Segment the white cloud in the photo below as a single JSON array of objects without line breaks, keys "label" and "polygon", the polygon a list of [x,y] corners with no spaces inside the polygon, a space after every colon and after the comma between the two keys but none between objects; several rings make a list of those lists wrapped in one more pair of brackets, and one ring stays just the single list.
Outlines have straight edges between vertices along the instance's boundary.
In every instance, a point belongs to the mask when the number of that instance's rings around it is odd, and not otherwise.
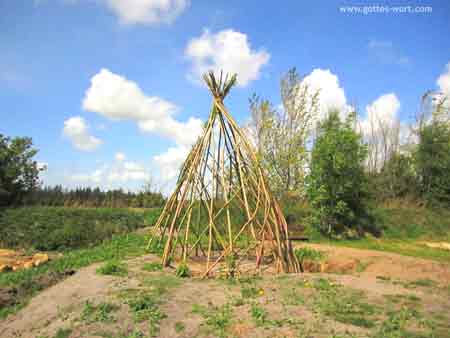
[{"label": "white cloud", "polygon": [[78,116],[74,116],[64,121],[63,135],[69,139],[72,143],[74,147],[80,150],[85,151],[92,151],[99,147],[102,143],[102,141],[94,136],[89,134],[89,127],[86,122],[82,117]]},{"label": "white cloud", "polygon": [[202,74],[210,70],[217,72],[222,70],[226,73],[237,73],[237,84],[240,86],[246,86],[252,81],[259,78],[262,66],[268,63],[270,56],[265,50],[252,50],[246,34],[229,29],[212,34],[206,29],[201,36],[190,40],[185,50],[185,55],[192,63],[191,76],[198,79],[201,79]]},{"label": "white cloud", "polygon": [[437,84],[439,88],[440,92],[442,92],[447,98],[447,100],[450,100],[450,62],[446,65],[445,72],[440,75],[437,81]]},{"label": "white cloud", "polygon": [[119,162],[121,162],[125,160],[126,159],[126,155],[122,152],[117,152],[115,155],[115,160]]},{"label": "white cloud", "polygon": [[149,180],[151,176],[148,170],[140,163],[132,161],[124,161],[125,155],[119,152],[115,157],[115,162],[111,164],[105,164],[89,173],[79,173],[66,175],[70,182],[80,185],[93,186],[98,186],[102,188],[117,188],[122,187],[125,185],[129,186],[131,182],[144,184],[143,183]]},{"label": "white cloud", "polygon": [[160,169],[161,174],[161,178],[166,181],[173,179],[177,176],[180,168],[187,156],[189,152],[190,148],[183,146],[177,147],[171,147],[164,153],[153,157],[154,162],[157,164]]},{"label": "white cloud", "polygon": [[399,119],[397,115],[400,108],[400,102],[395,93],[389,93],[381,96],[374,101],[370,104],[366,106],[367,118],[367,122],[371,121],[376,128],[381,124],[384,125],[391,125]]},{"label": "white cloud", "polygon": [[328,69],[322,69],[318,68],[314,70],[302,80],[302,84],[307,85],[311,93],[319,92],[319,104],[320,114],[319,119],[326,117],[330,110],[338,110],[342,116],[346,116],[350,109],[350,106],[348,105],[344,89],[340,86],[338,77]]},{"label": "white cloud", "polygon": [[135,82],[129,80],[122,76],[113,73],[106,69],[102,69],[99,73],[93,76],[91,80],[91,85],[86,92],[83,102],[83,108],[88,111],[96,112],[112,120],[131,120],[136,121],[140,130],[144,132],[155,132],[160,134],[173,140],[178,144],[187,145],[193,143],[202,130],[202,124],[201,120],[191,117],[186,123],[175,120],[172,116],[178,109],[175,104],[161,98],[154,96],[147,96]]},{"label": "white cloud", "polygon": [[[169,148],[167,152],[154,157],[154,162],[159,165],[162,178],[174,177],[173,171],[178,171],[180,154],[186,154],[191,146],[202,132],[203,124],[199,118],[191,117],[185,122],[178,121],[172,116],[179,110],[176,105],[159,97],[146,95],[137,83],[129,80],[122,76],[113,73],[106,69],[102,69],[99,73],[93,76],[91,80],[91,85],[86,92],[83,102],[83,108],[88,111],[95,112],[112,120],[131,120],[136,122],[139,129],[146,133],[156,133],[171,140],[176,144],[178,148]],[[178,160],[169,160],[174,155]]]},{"label": "white cloud", "polygon": [[189,0],[106,0],[107,7],[115,13],[119,18],[121,23],[126,24],[148,24],[152,25],[156,24],[165,23],[170,24],[189,6],[190,2]]}]

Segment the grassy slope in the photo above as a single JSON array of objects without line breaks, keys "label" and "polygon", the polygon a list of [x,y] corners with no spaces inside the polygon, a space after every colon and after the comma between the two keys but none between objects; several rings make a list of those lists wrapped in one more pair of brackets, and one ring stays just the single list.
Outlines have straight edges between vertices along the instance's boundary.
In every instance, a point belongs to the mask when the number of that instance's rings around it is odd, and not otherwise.
[{"label": "grassy slope", "polygon": [[7,307],[0,309],[0,318],[4,318],[8,315],[17,311],[25,305],[33,295],[40,291],[39,283],[39,279],[46,275],[57,274],[61,274],[67,271],[75,270],[93,263],[111,260],[118,260],[130,257],[141,255],[145,253],[148,238],[137,234],[124,234],[112,238],[97,246],[88,248],[69,251],[65,252],[63,257],[50,262],[37,268],[5,273],[0,274],[0,288],[5,287],[14,287],[18,289],[20,294],[19,301],[16,305]]},{"label": "grassy slope", "polygon": [[[399,208],[376,208],[375,215],[376,222],[382,226],[383,230],[382,236],[378,238],[368,235],[364,238],[356,240],[329,240],[307,226],[305,232],[313,242],[321,243],[365,249],[391,252],[409,256],[435,260],[443,262],[450,262],[450,251],[438,249],[430,248],[422,244],[425,242],[450,242],[450,210],[444,209],[408,208],[401,207]],[[303,215],[308,214],[304,210]]]}]

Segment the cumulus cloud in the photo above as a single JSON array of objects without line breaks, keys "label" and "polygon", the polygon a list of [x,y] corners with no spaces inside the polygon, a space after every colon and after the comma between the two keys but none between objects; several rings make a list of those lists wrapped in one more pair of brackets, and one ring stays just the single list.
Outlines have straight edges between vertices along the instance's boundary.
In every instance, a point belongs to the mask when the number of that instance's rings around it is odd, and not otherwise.
[{"label": "cumulus cloud", "polygon": [[104,188],[116,188],[133,183],[143,183],[149,180],[151,176],[148,170],[140,163],[132,161],[125,161],[126,155],[118,151],[115,156],[115,161],[111,164],[104,164],[98,168],[88,173],[78,173],[67,175],[69,181],[78,185],[83,185],[90,186],[95,185]]},{"label": "cumulus cloud", "polygon": [[99,147],[102,143],[102,141],[94,136],[90,135],[89,130],[89,126],[83,118],[79,116],[74,116],[64,121],[63,134],[66,137],[71,141],[74,147],[80,150],[85,151],[92,151]]},{"label": "cumulus cloud", "polygon": [[350,111],[350,107],[347,103],[347,99],[344,90],[340,85],[338,76],[334,74],[328,69],[324,69],[316,68],[302,80],[302,84],[307,85],[311,93],[319,92],[319,110],[320,114],[319,119],[326,117],[330,110],[338,110],[343,117]]},{"label": "cumulus cloud", "polygon": [[270,54],[263,50],[252,50],[246,34],[230,29],[226,29],[213,34],[206,29],[200,37],[193,38],[189,41],[185,50],[185,55],[192,63],[192,67],[190,76],[196,79],[201,79],[202,74],[210,70],[217,72],[222,70],[226,73],[238,73],[237,84],[240,86],[246,86],[252,81],[258,79],[260,75],[262,67],[269,62]]},{"label": "cumulus cloud", "polygon": [[[92,77],[90,86],[86,92],[83,102],[83,108],[87,111],[92,111],[112,120],[130,120],[135,121],[140,131],[147,133],[155,133],[170,139],[176,144],[177,148],[169,148],[167,152],[154,157],[154,161],[159,167],[163,178],[174,177],[173,170],[177,171],[180,163],[180,154],[187,154],[189,148],[196,140],[203,130],[203,123],[199,118],[191,117],[185,122],[176,120],[173,116],[179,109],[176,105],[162,98],[145,94],[138,84],[103,68],[99,73]],[[176,158],[171,161],[172,156]]]},{"label": "cumulus cloud", "polygon": [[157,164],[160,169],[161,175],[161,179],[167,181],[172,179],[176,177],[180,168],[187,156],[189,152],[189,148],[184,146],[180,146],[178,147],[171,147],[164,153],[153,157],[154,162]]},{"label": "cumulus cloud", "polygon": [[371,124],[378,130],[380,125],[393,125],[398,119],[397,115],[400,108],[400,102],[395,93],[389,93],[383,95],[379,97],[374,101],[370,104],[366,106],[367,118],[364,122],[366,125]]},{"label": "cumulus cloud", "polygon": [[450,100],[450,62],[446,65],[444,73],[441,74],[437,80],[437,84],[441,93],[447,97],[447,100]]},{"label": "cumulus cloud", "polygon": [[147,96],[138,85],[138,84],[112,72],[106,69],[102,69],[99,73],[93,76],[91,80],[91,85],[86,92],[83,102],[83,108],[87,111],[95,112],[112,120],[132,120],[136,122],[140,130],[144,132],[154,132],[173,140],[178,144],[185,145],[193,143],[200,133],[202,129],[202,123],[200,119],[191,117],[187,122],[181,122],[174,119],[172,115],[179,110],[175,104],[156,96]]},{"label": "cumulus cloud", "polygon": [[151,25],[163,23],[171,24],[190,4],[189,0],[106,0],[107,7],[115,13],[119,18],[121,23],[126,24],[149,24]]}]

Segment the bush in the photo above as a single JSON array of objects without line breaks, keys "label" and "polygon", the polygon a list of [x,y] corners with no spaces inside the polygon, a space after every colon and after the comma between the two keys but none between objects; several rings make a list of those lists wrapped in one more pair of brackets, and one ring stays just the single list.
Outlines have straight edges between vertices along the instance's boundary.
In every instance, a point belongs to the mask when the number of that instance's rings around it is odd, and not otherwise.
[{"label": "bush", "polygon": [[133,212],[127,209],[82,209],[58,207],[32,207],[26,208],[5,209],[0,217],[0,245],[6,247],[12,247],[33,248],[39,250],[59,250],[82,247],[95,244],[110,238],[115,234],[120,234],[132,231],[147,224],[153,224],[160,211],[156,209],[146,213]]},{"label": "bush", "polygon": [[321,232],[331,237],[344,234],[348,236],[361,236],[368,224],[361,223],[368,217],[366,202],[368,196],[367,181],[363,165],[367,155],[367,147],[362,144],[360,135],[355,132],[353,128],[354,116],[350,116],[345,123],[340,120],[337,112],[332,112],[328,118],[319,125],[318,136],[314,144],[307,189],[309,200],[313,209],[313,224],[318,227]]},{"label": "bush", "polygon": [[450,204],[450,126],[448,122],[442,122],[438,120],[433,120],[430,124],[423,127],[419,133],[419,144],[416,153],[416,164],[422,192],[428,201]]},{"label": "bush", "polygon": [[188,266],[185,262],[181,262],[176,269],[176,276],[181,278],[185,278],[190,276],[191,274],[191,272]]}]

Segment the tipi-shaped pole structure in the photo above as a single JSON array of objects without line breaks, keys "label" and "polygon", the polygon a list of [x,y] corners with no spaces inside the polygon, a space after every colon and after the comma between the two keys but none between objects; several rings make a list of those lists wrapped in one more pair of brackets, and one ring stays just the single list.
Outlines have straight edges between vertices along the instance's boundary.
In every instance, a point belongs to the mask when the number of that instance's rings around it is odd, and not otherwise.
[{"label": "tipi-shaped pole structure", "polygon": [[287,224],[278,203],[273,197],[268,187],[265,176],[250,142],[224,106],[223,100],[236,82],[236,75],[216,80],[214,73],[204,74],[204,79],[213,97],[211,113],[204,127],[203,135],[196,142],[181,168],[175,190],[167,202],[156,224],[160,232],[160,240],[165,243],[162,262],[165,267],[172,258],[185,261],[189,258],[199,258],[204,263],[203,276],[207,276],[224,264],[231,264],[235,267],[244,261],[253,261],[256,269],[267,262],[275,264],[276,271],[299,272],[300,268],[289,241]]}]

